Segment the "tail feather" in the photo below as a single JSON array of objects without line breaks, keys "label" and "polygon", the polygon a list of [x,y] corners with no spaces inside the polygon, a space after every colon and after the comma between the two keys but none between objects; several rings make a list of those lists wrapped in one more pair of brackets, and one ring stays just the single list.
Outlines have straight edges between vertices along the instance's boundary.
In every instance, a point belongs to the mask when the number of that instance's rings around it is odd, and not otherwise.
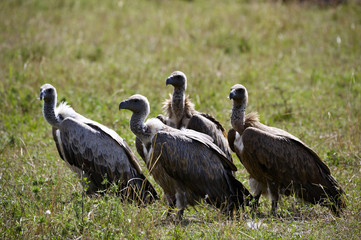
[{"label": "tail feather", "polygon": [[347,206],[342,196],[344,193],[343,189],[339,186],[337,182],[331,175],[328,175],[324,178],[327,180],[327,184],[322,185],[320,184],[307,184],[302,186],[300,191],[298,191],[298,197],[310,203],[315,204],[319,204],[322,206],[328,207],[337,217],[341,215],[343,209]]},{"label": "tail feather", "polygon": [[250,202],[252,201],[253,197],[252,195],[246,187],[232,175],[233,176],[229,176],[229,178],[233,191],[234,192],[236,196],[236,200],[241,207],[243,208],[245,206],[243,205],[250,206]]},{"label": "tail feather", "polygon": [[344,193],[343,189],[339,186],[336,180],[332,175],[328,175],[328,179],[331,184],[331,186],[325,190],[327,196],[326,196],[329,200],[331,204],[328,204],[328,206],[333,213],[337,216],[340,216],[340,213],[342,213],[343,209],[346,208],[346,204],[344,199],[342,195],[344,194]]},{"label": "tail feather", "polygon": [[253,200],[253,196],[252,195],[249,191],[242,183],[237,180],[236,181],[236,187],[237,191],[238,201],[242,201],[240,200],[242,199],[244,205],[249,206],[250,206],[250,202]]}]

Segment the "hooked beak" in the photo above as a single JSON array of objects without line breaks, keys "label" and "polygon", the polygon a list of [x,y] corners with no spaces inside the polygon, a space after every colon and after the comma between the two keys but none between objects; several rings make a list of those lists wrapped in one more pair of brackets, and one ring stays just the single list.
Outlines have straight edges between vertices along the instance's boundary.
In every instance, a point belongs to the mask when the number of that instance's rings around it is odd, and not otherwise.
[{"label": "hooked beak", "polygon": [[231,91],[229,95],[229,99],[232,100],[235,96],[236,95],[234,91]]},{"label": "hooked beak", "polygon": [[126,101],[122,101],[119,105],[119,111],[123,109],[125,109],[126,105]]},{"label": "hooked beak", "polygon": [[44,92],[42,91],[41,90],[39,100],[43,100],[44,98]]},{"label": "hooked beak", "polygon": [[173,83],[172,80],[174,79],[172,77],[168,77],[166,81],[166,86]]}]

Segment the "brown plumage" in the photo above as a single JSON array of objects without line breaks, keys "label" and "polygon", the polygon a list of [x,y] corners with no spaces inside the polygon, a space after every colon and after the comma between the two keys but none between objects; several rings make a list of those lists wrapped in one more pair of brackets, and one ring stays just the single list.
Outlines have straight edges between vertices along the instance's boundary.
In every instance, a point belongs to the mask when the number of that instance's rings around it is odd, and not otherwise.
[{"label": "brown plumage", "polygon": [[233,161],[230,149],[227,140],[226,132],[222,125],[212,116],[208,114],[199,112],[195,110],[194,106],[189,97],[184,94],[187,86],[187,79],[184,73],[179,71],[175,71],[166,79],[166,85],[172,85],[174,88],[173,95],[170,95],[170,98],[165,100],[163,104],[163,110],[167,117],[161,115],[157,116],[167,125],[178,129],[185,128],[194,130],[209,135],[217,146],[221,148],[226,154],[230,161]]},{"label": "brown plumage", "polygon": [[247,196],[252,197],[246,188],[233,176],[232,171],[238,170],[235,166],[218,146],[214,144],[208,135],[188,129],[184,129],[180,130],[166,125],[156,118],[152,118],[144,122],[149,113],[149,102],[143,95],[134,95],[120,103],[119,109],[127,109],[133,112],[130,122],[130,128],[137,138],[136,146],[139,153],[145,161],[149,171],[153,176],[156,182],[161,186],[164,191],[166,198],[171,209],[176,207],[180,210],[178,213],[178,219],[181,219],[184,209],[189,205],[193,206],[203,200],[221,209],[226,215],[232,215],[233,210],[243,207],[244,203],[248,201]]},{"label": "brown plumage", "polygon": [[162,109],[167,114],[165,115],[169,116],[167,120],[169,122],[165,122],[165,124],[168,123],[169,126],[174,127],[179,129],[183,127],[191,129],[193,128],[189,128],[189,122],[193,116],[198,115],[200,115],[210,121],[215,125],[216,129],[221,131],[223,136],[227,138],[227,134],[224,128],[219,121],[215,119],[212,115],[206,113],[202,113],[195,110],[194,105],[191,101],[188,95],[186,97],[185,95],[184,105],[185,103],[184,111],[183,115],[179,122],[175,124],[174,125],[171,119],[175,119],[175,114],[172,109],[172,95],[170,95],[169,99],[166,99],[163,103]]},{"label": "brown plumage", "polygon": [[126,142],[114,131],[99,123],[91,120],[75,112],[71,107],[64,103],[62,103],[56,108],[57,96],[56,90],[51,84],[44,84],[40,90],[40,100],[44,100],[43,110],[43,114],[48,123],[52,125],[52,132],[55,143],[60,156],[66,163],[70,169],[77,173],[82,177],[82,184],[88,194],[92,194],[100,191],[102,192],[113,184],[119,185],[119,195],[124,199],[134,200],[141,204],[150,202],[158,198],[156,191],[143,174],[137,159]]},{"label": "brown plumage", "polygon": [[165,112],[168,117],[168,121],[169,121],[167,125],[178,129],[186,126],[189,120],[194,114],[198,114],[199,113],[195,110],[194,105],[191,101],[188,95],[184,97],[184,104],[185,106],[183,112],[182,117],[178,118],[178,122],[176,122],[176,114],[172,109],[172,95],[170,94],[168,99],[166,99],[163,103],[163,107],[162,105],[163,112]]},{"label": "brown plumage", "polygon": [[236,84],[231,89],[229,98],[233,100],[233,105],[231,117],[231,123],[233,128],[228,132],[228,139],[231,149],[235,151],[240,160],[250,175],[250,186],[255,195],[256,203],[257,207],[260,194],[269,194],[272,200],[272,214],[276,214],[277,206],[277,202],[279,199],[279,194],[289,195],[293,193],[298,197],[307,202],[314,204],[318,204],[329,207],[334,214],[339,215],[342,210],[345,206],[345,202],[342,198],[343,190],[331,174],[329,168],[319,157],[315,152],[300,140],[286,131],[276,128],[267,126],[259,122],[258,117],[256,113],[251,113],[245,116],[245,110],[248,99],[248,94],[246,88],[240,84]]}]

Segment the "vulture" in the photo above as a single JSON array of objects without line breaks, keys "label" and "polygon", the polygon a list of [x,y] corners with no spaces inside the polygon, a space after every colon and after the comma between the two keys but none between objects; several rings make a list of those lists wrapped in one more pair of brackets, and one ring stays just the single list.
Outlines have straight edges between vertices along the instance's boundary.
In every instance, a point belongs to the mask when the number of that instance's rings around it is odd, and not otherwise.
[{"label": "vulture", "polygon": [[114,183],[119,185],[119,193],[122,199],[126,199],[133,200],[139,203],[149,203],[158,198],[156,191],[143,174],[140,166],[136,157],[126,142],[114,131],[99,123],[86,118],[74,111],[70,106],[65,103],[61,103],[56,108],[57,98],[57,93],[55,88],[49,84],[45,84],[40,89],[40,100],[43,100],[43,115],[45,119],[52,127],[52,133],[59,155],[66,163],[70,169],[78,174],[82,179],[82,184],[88,194],[93,194],[99,191],[105,190]]},{"label": "vulture", "polygon": [[276,216],[278,199],[279,201],[280,194],[287,195],[294,194],[299,198],[306,202],[328,207],[338,217],[345,206],[345,201],[341,198],[344,192],[332,175],[328,167],[312,149],[296,137],[285,131],[277,128],[267,126],[259,122],[257,113],[252,113],[245,115],[245,111],[248,99],[248,94],[246,89],[243,85],[237,84],[231,88],[229,97],[233,102],[231,117],[231,122],[232,128],[228,133],[228,140],[231,148],[236,154],[250,175],[249,181],[250,187],[255,199],[254,208],[258,207],[258,202],[261,194],[265,194],[271,198],[272,202],[271,214]]},{"label": "vulture", "polygon": [[243,208],[247,196],[251,197],[247,189],[237,180],[233,177],[232,172],[237,170],[236,166],[231,162],[220,148],[215,145],[209,136],[192,130],[186,129],[181,130],[165,125],[159,118],[151,118],[144,122],[150,111],[149,103],[146,97],[136,94],[123,101],[119,105],[119,110],[126,109],[133,112],[130,121],[130,129],[141,142],[142,151],[141,155],[146,162],[147,167],[150,173],[163,190],[169,207],[167,218],[171,217],[171,212],[177,208],[177,220],[181,220],[185,209],[188,205],[193,206],[203,200],[218,208],[228,216],[233,216],[233,211],[241,207]]},{"label": "vulture", "polygon": [[199,112],[194,109],[194,104],[190,101],[189,97],[184,94],[187,86],[187,79],[185,74],[180,71],[175,71],[166,79],[166,85],[172,85],[174,88],[173,95],[168,99],[164,101],[163,108],[164,111],[168,117],[160,115],[157,117],[160,119],[167,125],[178,129],[185,128],[194,130],[209,135],[217,146],[225,153],[228,159],[233,162],[231,152],[227,141],[225,129],[223,127],[215,118],[208,114]]}]

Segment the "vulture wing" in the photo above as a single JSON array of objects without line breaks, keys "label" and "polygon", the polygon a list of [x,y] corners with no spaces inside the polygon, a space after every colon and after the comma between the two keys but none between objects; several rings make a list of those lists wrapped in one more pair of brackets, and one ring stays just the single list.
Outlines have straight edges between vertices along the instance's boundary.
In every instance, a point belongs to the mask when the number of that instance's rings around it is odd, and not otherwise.
[{"label": "vulture wing", "polygon": [[120,137],[116,140],[103,131],[97,126],[80,122],[71,118],[67,118],[62,121],[59,127],[62,148],[66,159],[71,166],[76,167],[83,170],[90,181],[90,186],[88,191],[92,192],[97,190],[107,188],[102,183],[105,178],[110,182],[115,182],[120,181],[121,187],[127,186],[128,184],[139,189],[146,188],[145,190],[156,194],[149,182],[144,183],[145,178],[143,174],[139,173],[137,169],[131,162],[129,155],[130,150],[128,145],[119,145]]},{"label": "vulture wing", "polygon": [[219,121],[215,119],[212,115],[205,113],[200,113],[198,114],[212,122],[216,127],[219,131],[221,131],[224,136],[226,136],[226,134],[225,130]]},{"label": "vulture wing", "polygon": [[113,130],[103,125],[91,120],[87,119],[84,122],[84,123],[95,129],[98,129],[98,131],[103,132],[116,141],[124,150],[128,157],[130,162],[135,169],[136,169],[139,174],[143,173],[142,172],[140,165],[137,158],[132,151],[127,143]]},{"label": "vulture wing", "polygon": [[[285,189],[292,187],[300,197],[309,202],[316,203],[327,196],[337,200],[343,191],[338,185],[336,181],[330,174],[330,170],[315,153],[296,138],[290,138],[286,136],[277,135],[252,127],[248,127],[242,134],[243,151],[242,156],[242,162],[248,170],[250,169],[253,174],[261,174],[260,178],[264,177],[270,181],[275,182]],[[237,146],[238,150],[242,146]]]},{"label": "vulture wing", "polygon": [[182,129],[181,131],[174,129],[172,129],[172,131],[180,133],[181,135],[185,135],[189,138],[199,142],[207,146],[214,151],[216,151],[221,157],[222,162],[225,167],[233,171],[237,171],[237,167],[234,165],[233,161],[231,161],[227,154],[218,146],[214,143],[214,141],[211,136],[208,135],[201,132],[195,131],[191,129]]},{"label": "vulture wing", "polygon": [[119,143],[102,131],[99,130],[81,122],[79,122],[71,118],[67,118],[61,123],[59,128],[64,151],[67,159],[71,165],[74,165],[86,171],[94,171],[95,174],[103,176],[107,173],[107,177],[113,180],[121,178],[122,172],[130,176],[135,174],[130,172],[136,170],[130,165],[126,152],[123,147],[119,146]]},{"label": "vulture wing", "polygon": [[230,147],[233,152],[235,152],[236,151],[234,145],[235,140],[236,136],[236,130],[232,128],[228,131],[227,138],[228,142]]},{"label": "vulture wing", "polygon": [[63,152],[61,148],[61,144],[60,146],[61,143],[58,141],[62,141],[57,137],[57,135],[59,131],[57,128],[53,127],[52,128],[52,132],[53,138],[56,144],[57,149],[60,156],[63,160],[65,160],[63,156]]},{"label": "vulture wing", "polygon": [[328,167],[319,157],[315,152],[299,139],[286,131],[283,130],[278,128],[266,126],[267,125],[260,124],[257,128],[272,135],[280,137],[282,139],[286,139],[293,143],[293,144],[298,145],[299,148],[303,149],[303,151],[308,153],[310,157],[314,160],[318,167],[322,169],[325,173],[330,174],[330,171]]},{"label": "vulture wing", "polygon": [[[178,130],[170,132],[166,131],[161,131],[156,134],[153,139],[153,144],[154,148],[152,162],[150,168],[152,168],[152,164],[160,164],[171,178],[175,179],[192,190],[192,193],[196,194],[200,197],[204,197],[208,194],[211,200],[217,199],[221,197],[228,196],[230,191],[235,194],[237,186],[233,186],[232,177],[230,171],[225,170],[225,166],[229,167],[231,162],[226,157],[222,151],[207,138],[203,138],[199,133],[188,130],[183,132]],[[232,164],[234,169],[237,168]]]},{"label": "vulture wing", "polygon": [[209,135],[213,140],[216,145],[224,152],[229,160],[233,162],[231,152],[229,148],[229,146],[226,139],[224,129],[218,121],[211,116],[207,114],[194,114],[190,119],[187,128],[190,129]]}]

